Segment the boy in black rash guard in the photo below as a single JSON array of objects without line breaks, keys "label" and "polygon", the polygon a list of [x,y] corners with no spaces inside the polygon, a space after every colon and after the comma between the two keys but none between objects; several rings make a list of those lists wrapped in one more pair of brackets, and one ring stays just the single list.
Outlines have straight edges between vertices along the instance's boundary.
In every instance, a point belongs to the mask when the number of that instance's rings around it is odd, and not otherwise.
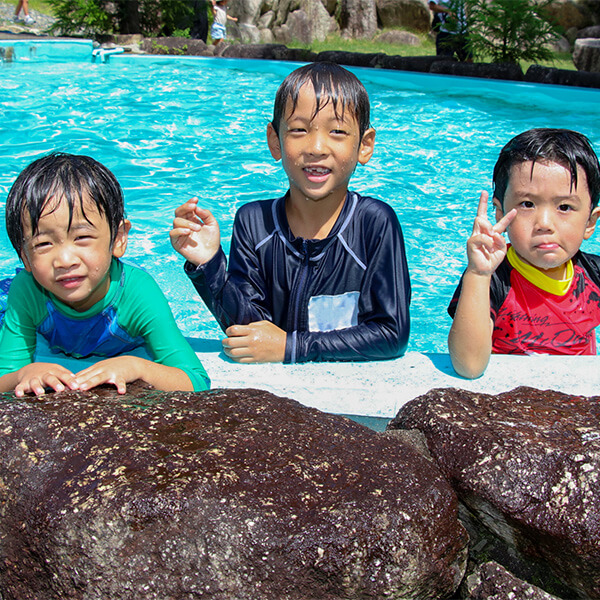
[{"label": "boy in black rash guard", "polygon": [[228,337],[223,340],[224,352],[237,362],[294,362],[337,360],[373,360],[397,357],[405,351],[409,334],[409,305],[411,292],[402,232],[394,210],[383,202],[348,191],[348,183],[357,163],[366,164],[374,152],[375,131],[370,127],[369,100],[365,88],[353,74],[333,63],[314,63],[297,69],[284,80],[276,95],[273,120],[267,127],[268,146],[275,160],[281,160],[291,188],[279,199],[248,203],[239,210],[235,218],[229,265],[221,248],[219,227],[215,217],[194,198],[177,208],[170,237],[174,248],[187,259],[185,271]]}]

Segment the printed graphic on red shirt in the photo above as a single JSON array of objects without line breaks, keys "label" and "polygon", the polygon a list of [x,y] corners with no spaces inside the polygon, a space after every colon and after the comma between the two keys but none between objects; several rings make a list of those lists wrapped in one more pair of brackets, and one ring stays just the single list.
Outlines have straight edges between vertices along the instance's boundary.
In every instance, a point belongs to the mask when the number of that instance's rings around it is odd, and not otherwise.
[{"label": "printed graphic on red shirt", "polygon": [[596,354],[595,329],[600,323],[600,288],[586,276],[585,271],[576,265],[573,280],[568,292],[563,296],[554,295],[539,288],[530,282],[514,269],[510,273],[510,290],[495,317],[493,337],[493,352],[505,354]]}]

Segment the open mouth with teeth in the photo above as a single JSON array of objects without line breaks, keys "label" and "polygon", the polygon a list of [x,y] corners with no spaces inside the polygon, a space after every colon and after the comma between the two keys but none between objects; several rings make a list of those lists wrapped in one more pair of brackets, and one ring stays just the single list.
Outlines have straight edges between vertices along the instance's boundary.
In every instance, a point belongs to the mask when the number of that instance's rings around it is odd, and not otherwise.
[{"label": "open mouth with teeth", "polygon": [[303,170],[309,179],[315,181],[319,181],[324,179],[331,173],[331,169],[323,167],[305,167]]}]

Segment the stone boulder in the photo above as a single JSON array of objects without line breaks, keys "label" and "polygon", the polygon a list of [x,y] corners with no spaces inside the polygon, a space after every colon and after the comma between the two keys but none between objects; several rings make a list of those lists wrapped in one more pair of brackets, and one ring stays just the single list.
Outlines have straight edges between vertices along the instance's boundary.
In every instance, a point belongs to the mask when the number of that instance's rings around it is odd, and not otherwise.
[{"label": "stone boulder", "polygon": [[255,26],[260,18],[263,4],[263,0],[230,0],[229,9],[230,14],[238,19],[239,24]]},{"label": "stone boulder", "polygon": [[600,73],[594,73],[586,71],[580,71],[565,69],[560,69],[538,65],[531,65],[525,74],[525,81],[539,83],[584,87],[600,88]]},{"label": "stone boulder", "polygon": [[378,64],[381,68],[417,72],[430,72],[433,67],[433,65],[440,61],[449,62],[447,57],[433,55],[431,56],[417,56],[413,57],[393,56],[382,56]]},{"label": "stone boulder", "polygon": [[376,0],[377,16],[382,27],[387,28],[397,28],[401,27],[425,33],[429,31],[431,22],[431,15],[426,0]]},{"label": "stone boulder", "polygon": [[312,62],[316,59],[317,54],[309,50],[300,48],[301,49],[288,48],[281,44],[265,43],[267,44],[236,44],[224,47],[222,57],[233,58],[261,59],[272,60],[306,62]]},{"label": "stone boulder", "polygon": [[504,80],[521,81],[523,78],[523,73],[520,66],[516,64],[506,63],[474,63],[460,62],[445,60],[440,60],[431,65],[430,73],[435,74],[453,75],[469,77],[474,77]]},{"label": "stone boulder", "polygon": [[324,41],[328,34],[337,30],[337,24],[334,18],[330,16],[323,4],[318,0],[302,0],[300,9],[290,13],[285,23],[289,29],[291,38],[306,44],[309,44],[315,41]]},{"label": "stone boulder", "polygon": [[581,29],[576,32],[574,39],[583,38],[600,38],[600,25],[595,25]]},{"label": "stone boulder", "polygon": [[554,0],[547,4],[545,8],[546,12],[552,21],[565,30],[574,27],[580,29],[592,25],[592,18],[589,11],[582,3],[571,0]]},{"label": "stone boulder", "polygon": [[466,578],[464,600],[506,600],[511,598],[515,599],[540,600],[559,600],[556,596],[550,595],[539,588],[521,580],[513,575],[496,562],[491,561],[479,566],[471,575]]},{"label": "stone boulder", "polygon": [[272,9],[275,15],[275,18],[273,22],[273,26],[279,26],[283,24],[286,20],[289,13],[300,8],[300,0],[278,0],[274,3]]},{"label": "stone boulder", "polygon": [[272,29],[273,37],[278,43],[288,44],[295,40],[309,45],[315,41],[323,41],[329,34],[338,31],[337,21],[328,12],[321,0],[280,0],[277,9],[269,19]]},{"label": "stone boulder", "polygon": [[377,17],[375,0],[341,0],[339,21],[342,37],[349,38],[371,38],[375,36],[377,29]]},{"label": "stone boulder", "polygon": [[390,30],[383,33],[377,37],[377,41],[388,44],[399,45],[419,46],[421,43],[420,38],[415,34],[405,31]]},{"label": "stone boulder", "polygon": [[594,38],[581,38],[574,41],[573,61],[578,70],[592,72],[600,72],[600,39]]},{"label": "stone boulder", "polygon": [[168,55],[184,55],[207,56],[212,56],[213,52],[202,40],[179,37],[164,37],[160,38],[144,38],[140,46],[141,50],[149,54]]},{"label": "stone boulder", "polygon": [[341,65],[359,67],[375,67],[384,55],[379,53],[361,53],[345,51],[337,51],[324,51],[319,53],[316,58],[316,61],[323,62],[332,62]]},{"label": "stone boulder", "polygon": [[178,600],[200,598],[220,600],[343,600],[365,598],[438,598],[450,595],[463,577],[467,537],[457,518],[457,498],[433,463],[393,436],[381,435],[344,418],[305,408],[296,402],[256,390],[215,390],[198,394],[157,392],[129,386],[127,395],[119,396],[109,388],[86,393],[64,392],[41,398],[17,399],[5,393],[0,400],[0,594],[4,600]]},{"label": "stone boulder", "polygon": [[330,15],[335,15],[336,7],[337,9],[338,0],[321,0],[322,3],[325,8]]},{"label": "stone boulder", "polygon": [[503,543],[505,559],[513,561],[510,565],[495,558],[515,574],[563,598],[600,597],[600,397],[588,398],[526,388],[517,389],[495,396],[454,389],[434,390],[406,404],[390,424],[391,429],[418,429],[425,435],[430,453],[456,491],[465,508],[461,514],[470,531],[477,529],[484,539],[471,541],[476,546],[490,544],[486,551],[487,556],[495,543]]}]

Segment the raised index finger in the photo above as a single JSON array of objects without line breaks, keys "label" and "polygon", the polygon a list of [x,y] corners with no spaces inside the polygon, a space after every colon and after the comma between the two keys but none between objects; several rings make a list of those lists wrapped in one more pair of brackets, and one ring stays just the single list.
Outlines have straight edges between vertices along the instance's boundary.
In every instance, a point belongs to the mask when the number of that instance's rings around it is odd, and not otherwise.
[{"label": "raised index finger", "polygon": [[477,217],[487,218],[488,192],[482,191],[480,195],[477,212]]}]

